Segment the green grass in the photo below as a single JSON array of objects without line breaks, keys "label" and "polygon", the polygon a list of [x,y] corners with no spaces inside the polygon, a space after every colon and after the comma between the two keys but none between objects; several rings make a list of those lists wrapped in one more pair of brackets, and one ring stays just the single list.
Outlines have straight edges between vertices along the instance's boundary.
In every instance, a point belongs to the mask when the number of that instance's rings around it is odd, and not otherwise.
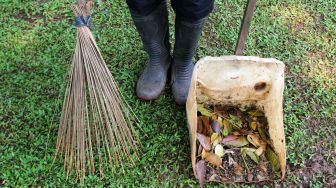
[{"label": "green grass", "polygon": [[[69,7],[71,1],[58,0],[52,1],[36,1],[0,0],[0,183],[0,187],[45,186],[75,186],[79,183],[74,180],[65,180],[61,162],[51,165],[55,148],[56,134],[69,70],[74,47],[76,29],[72,25],[73,15]],[[284,100],[284,119],[288,157],[287,176],[283,182],[274,182],[269,186],[280,185],[303,185],[309,187],[320,187],[335,184],[336,146],[335,138],[336,110],[335,80],[336,68],[336,19],[335,0],[317,1],[273,1],[258,0],[246,48],[245,55],[276,58],[286,63],[286,84]],[[186,125],[186,117],[184,109],[175,105],[168,88],[158,100],[149,103],[137,100],[134,94],[135,84],[147,57],[142,49],[142,45],[131,19],[126,4],[123,0],[103,1],[98,0],[94,7],[94,34],[111,71],[119,84],[124,95],[136,113],[147,136],[141,135],[143,146],[143,154],[137,168],[128,168],[124,176],[120,171],[117,175],[107,174],[102,180],[97,176],[88,176],[85,181],[88,186],[105,186],[182,187],[186,186],[197,187],[191,168],[188,132]],[[207,55],[216,56],[233,54],[245,2],[241,0],[216,0],[216,7],[204,29],[195,60]],[[173,14],[170,18],[173,27]],[[218,186],[213,183],[208,186]]]}]

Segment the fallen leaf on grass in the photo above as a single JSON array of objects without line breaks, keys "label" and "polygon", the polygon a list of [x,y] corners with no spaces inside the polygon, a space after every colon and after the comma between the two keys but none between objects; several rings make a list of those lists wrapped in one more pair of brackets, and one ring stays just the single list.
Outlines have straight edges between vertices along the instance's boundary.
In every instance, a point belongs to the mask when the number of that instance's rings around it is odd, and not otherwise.
[{"label": "fallen leaf on grass", "polygon": [[197,162],[196,165],[196,171],[197,177],[199,181],[200,187],[203,187],[204,183],[204,181],[206,173],[206,162],[203,160],[201,160]]},{"label": "fallen leaf on grass", "polygon": [[205,116],[210,117],[212,116],[212,114],[209,110],[204,107],[204,104],[197,104],[197,109],[201,114]]},{"label": "fallen leaf on grass", "polygon": [[204,150],[202,152],[202,159],[203,159],[207,161],[213,165],[217,167],[220,167],[222,163],[222,159],[217,155],[211,152],[208,152]]},{"label": "fallen leaf on grass", "polygon": [[258,164],[259,162],[259,158],[257,154],[256,153],[255,154],[256,150],[255,148],[241,148],[241,150],[240,150],[243,157],[246,157],[247,154],[252,160]]},{"label": "fallen leaf on grass", "polygon": [[210,138],[202,134],[198,133],[197,134],[197,138],[200,143],[204,149],[208,151],[211,150],[211,145]]},{"label": "fallen leaf on grass", "polygon": [[224,142],[222,141],[223,144],[227,146],[236,147],[241,147],[249,144],[249,143],[245,136],[240,136],[236,139]]}]

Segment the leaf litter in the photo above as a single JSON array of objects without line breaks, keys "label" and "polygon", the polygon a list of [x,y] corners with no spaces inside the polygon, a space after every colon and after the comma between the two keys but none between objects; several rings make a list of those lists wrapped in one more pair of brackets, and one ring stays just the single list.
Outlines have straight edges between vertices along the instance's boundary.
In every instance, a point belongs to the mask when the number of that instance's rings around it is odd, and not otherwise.
[{"label": "leaf litter", "polygon": [[198,150],[196,158],[196,171],[201,187],[205,181],[226,182],[256,182],[276,180],[280,178],[280,167],[278,155],[273,151],[273,146],[268,133],[268,126],[267,119],[263,112],[254,107],[246,108],[241,108],[230,106],[214,106],[203,104],[198,104],[198,114],[197,137]]}]

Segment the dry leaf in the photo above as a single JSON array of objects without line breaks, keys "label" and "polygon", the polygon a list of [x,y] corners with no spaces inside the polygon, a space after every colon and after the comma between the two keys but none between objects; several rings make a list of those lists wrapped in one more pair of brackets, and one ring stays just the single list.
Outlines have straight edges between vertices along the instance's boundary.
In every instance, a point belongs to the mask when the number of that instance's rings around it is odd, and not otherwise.
[{"label": "dry leaf", "polygon": [[258,110],[253,110],[255,111],[250,111],[247,113],[251,116],[258,117],[264,117],[265,116],[263,112]]},{"label": "dry leaf", "polygon": [[209,121],[209,117],[203,116],[201,116],[202,121],[203,125],[204,131],[203,130],[204,135],[209,136],[211,135],[211,129]]},{"label": "dry leaf", "polygon": [[238,139],[239,137],[234,135],[230,135],[225,137],[224,137],[221,142],[222,143],[230,142],[230,141]]},{"label": "dry leaf", "polygon": [[252,173],[248,173],[247,178],[248,182],[252,182],[253,180],[253,174]]},{"label": "dry leaf", "polygon": [[209,110],[204,107],[204,104],[197,104],[197,110],[204,116],[211,117],[212,115],[212,114]]},{"label": "dry leaf", "polygon": [[[264,153],[264,148],[263,147],[259,147],[255,152],[258,156],[262,155],[263,151]],[[266,148],[266,145],[265,146]]]},{"label": "dry leaf", "polygon": [[266,150],[266,146],[267,144],[259,135],[259,134],[254,133],[256,134],[250,134],[247,136],[247,140],[253,145],[257,148],[258,148],[258,154],[256,155],[260,156],[262,153],[262,152]]},{"label": "dry leaf", "polygon": [[201,155],[201,153],[203,149],[202,145],[200,144],[197,151],[197,156]]},{"label": "dry leaf", "polygon": [[229,180],[228,178],[220,176],[216,174],[212,174],[209,179],[209,181],[221,182],[222,183]]},{"label": "dry leaf", "polygon": [[199,181],[200,187],[203,187],[206,173],[206,162],[203,160],[201,160],[197,162],[196,165],[196,171],[197,177]]},{"label": "dry leaf", "polygon": [[210,138],[202,134],[198,133],[197,134],[197,138],[200,143],[204,149],[208,151],[211,150],[211,145]]},{"label": "dry leaf", "polygon": [[223,127],[223,118],[222,117],[218,117],[217,121],[220,123],[221,130]]},{"label": "dry leaf", "polygon": [[223,123],[222,122],[223,126],[223,134],[224,136],[228,136],[231,132],[232,130],[232,126],[228,120],[226,119],[225,119],[222,121]]},{"label": "dry leaf", "polygon": [[211,122],[211,126],[212,130],[220,134],[221,135],[222,134],[221,127],[220,123],[216,120],[212,120]]},{"label": "dry leaf", "polygon": [[219,157],[223,157],[225,153],[225,151],[222,145],[218,144],[217,146],[216,144],[215,150],[215,154],[219,156]]},{"label": "dry leaf", "polygon": [[249,125],[252,130],[256,130],[257,128],[257,122],[255,121],[253,121],[249,123]]},{"label": "dry leaf", "polygon": [[245,136],[239,136],[238,138],[230,141],[224,142],[222,142],[224,145],[234,147],[241,147],[249,144],[249,143]]},{"label": "dry leaf", "polygon": [[218,119],[218,115],[214,114],[212,114],[211,119],[213,120],[217,120]]},{"label": "dry leaf", "polygon": [[262,161],[261,161],[258,166],[260,171],[265,172],[267,172],[267,169],[264,162]]},{"label": "dry leaf", "polygon": [[241,148],[241,150],[240,150],[243,157],[246,157],[247,154],[252,160],[258,164],[259,162],[259,158],[257,154],[256,153],[255,154],[256,150],[255,148]]},{"label": "dry leaf", "polygon": [[215,140],[212,144],[213,148],[219,144],[220,142],[217,140]]},{"label": "dry leaf", "polygon": [[218,133],[213,133],[211,136],[211,143],[212,143],[216,140],[218,139],[219,135]]},{"label": "dry leaf", "polygon": [[204,128],[201,116],[198,116],[197,119],[197,132],[203,134],[204,134]]},{"label": "dry leaf", "polygon": [[230,122],[233,126],[234,128],[238,130],[242,128],[243,123],[241,119],[238,117],[230,114]]},{"label": "dry leaf", "polygon": [[242,166],[235,162],[234,162],[233,166],[234,164],[234,171],[235,175],[239,176],[243,175],[243,172],[244,170]]},{"label": "dry leaf", "polygon": [[213,165],[217,167],[220,167],[222,163],[222,159],[217,155],[211,152],[208,152],[204,150],[202,152],[202,159],[204,159]]},{"label": "dry leaf", "polygon": [[271,141],[269,140],[269,136],[267,131],[265,130],[264,126],[261,126],[258,122],[258,124],[257,128],[260,136],[266,143],[272,145]]},{"label": "dry leaf", "polygon": [[276,153],[269,147],[267,147],[266,153],[266,157],[271,164],[274,172],[277,173],[275,172],[279,172],[280,168],[280,164],[279,159]]}]

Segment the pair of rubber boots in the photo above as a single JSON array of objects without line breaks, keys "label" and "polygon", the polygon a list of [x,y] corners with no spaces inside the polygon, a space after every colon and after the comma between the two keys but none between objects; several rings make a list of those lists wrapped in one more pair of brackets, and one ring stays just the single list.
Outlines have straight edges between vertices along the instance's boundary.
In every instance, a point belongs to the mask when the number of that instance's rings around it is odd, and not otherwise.
[{"label": "pair of rubber boots", "polygon": [[159,97],[165,86],[169,69],[171,66],[171,82],[172,92],[176,103],[180,105],[184,105],[187,98],[194,64],[192,59],[195,53],[197,44],[204,24],[204,19],[199,20],[192,22],[185,21],[178,17],[175,19],[175,42],[173,56],[170,55],[169,31],[168,14],[166,4],[162,4],[156,8],[153,12],[146,16],[137,15],[136,13],[131,12],[132,17],[136,27],[141,37],[145,50],[149,56],[149,59],[145,68],[137,83],[136,89],[136,93],[139,98],[145,100],[153,100]]}]

